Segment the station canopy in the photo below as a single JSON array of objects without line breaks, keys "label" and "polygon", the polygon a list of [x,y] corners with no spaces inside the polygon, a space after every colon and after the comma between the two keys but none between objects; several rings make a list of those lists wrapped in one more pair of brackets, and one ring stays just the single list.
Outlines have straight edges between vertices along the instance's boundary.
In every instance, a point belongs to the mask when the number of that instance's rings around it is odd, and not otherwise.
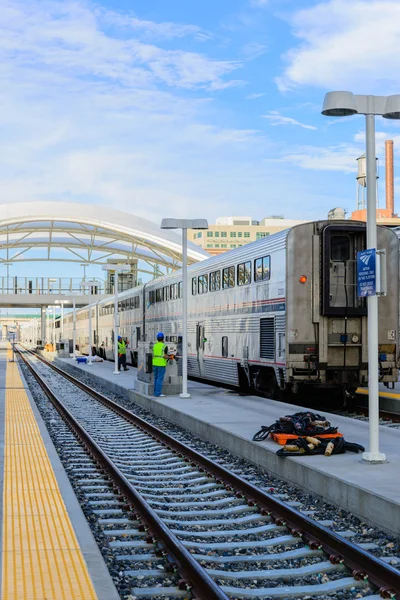
[{"label": "station canopy", "polygon": [[[154,223],[131,214],[103,206],[63,202],[40,202],[13,203],[0,205],[0,263],[12,263],[46,261],[90,263],[99,265],[109,262],[125,260],[134,260],[143,261],[138,270],[156,275],[180,268],[182,257],[181,237],[179,231],[162,230],[159,223]],[[188,242],[188,264],[209,258],[208,253],[195,244]]]}]

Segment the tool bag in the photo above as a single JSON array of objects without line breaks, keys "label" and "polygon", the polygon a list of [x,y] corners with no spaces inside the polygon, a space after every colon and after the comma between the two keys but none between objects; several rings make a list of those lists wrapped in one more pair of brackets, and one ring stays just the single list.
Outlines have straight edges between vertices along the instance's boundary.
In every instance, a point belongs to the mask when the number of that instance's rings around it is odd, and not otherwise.
[{"label": "tool bag", "polygon": [[269,426],[262,426],[260,430],[252,437],[253,441],[263,441],[267,439],[270,434],[287,434],[299,436],[315,436],[323,434],[337,434],[337,427],[331,427],[329,423],[324,416],[307,411],[308,412],[300,412],[282,417],[273,424]]}]

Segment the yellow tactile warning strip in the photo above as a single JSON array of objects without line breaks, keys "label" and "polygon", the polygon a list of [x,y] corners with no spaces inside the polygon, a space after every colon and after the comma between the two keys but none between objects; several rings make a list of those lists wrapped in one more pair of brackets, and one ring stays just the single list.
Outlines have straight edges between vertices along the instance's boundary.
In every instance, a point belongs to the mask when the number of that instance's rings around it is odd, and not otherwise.
[{"label": "yellow tactile warning strip", "polygon": [[60,492],[55,475],[16,364],[8,362],[6,371],[3,518],[2,600],[93,600],[97,599],[87,567]]},{"label": "yellow tactile warning strip", "polygon": [[[380,391],[379,389],[379,396],[385,398],[387,398],[400,399],[400,394],[393,392],[395,393]],[[368,395],[368,388],[358,388],[356,391],[357,394],[366,395]]]}]

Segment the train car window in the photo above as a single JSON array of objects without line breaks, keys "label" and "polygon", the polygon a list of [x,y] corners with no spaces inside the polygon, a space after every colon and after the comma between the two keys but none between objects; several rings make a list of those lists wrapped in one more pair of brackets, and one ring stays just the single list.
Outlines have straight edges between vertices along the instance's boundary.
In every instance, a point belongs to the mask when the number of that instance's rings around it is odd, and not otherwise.
[{"label": "train car window", "polygon": [[136,308],[140,308],[140,298],[139,296],[135,296],[134,299],[134,307]]},{"label": "train car window", "polygon": [[254,264],[254,279],[256,282],[261,281],[270,280],[270,256],[266,256],[261,258],[255,259]]},{"label": "train car window", "polygon": [[156,302],[159,303],[157,302],[162,302],[162,288],[158,288],[156,291]]},{"label": "train car window", "polygon": [[140,340],[140,327],[136,327],[136,341],[139,342]]},{"label": "train car window", "polygon": [[155,302],[155,294],[154,290],[153,290],[149,292],[149,297],[148,295],[149,301],[150,304],[154,304]]},{"label": "train car window", "polygon": [[163,300],[165,301],[169,301],[169,293],[170,289],[169,286],[167,286],[163,288]]},{"label": "train car window", "polygon": [[214,272],[210,273],[209,286],[210,291],[219,291],[221,286],[221,273],[219,270]]},{"label": "train car window", "polygon": [[223,336],[222,339],[222,357],[227,358],[228,356],[228,338],[227,336]]},{"label": "train car window", "polygon": [[177,297],[177,284],[171,284],[170,287],[170,298],[171,300],[175,300]]},{"label": "train car window", "polygon": [[198,277],[198,291],[199,295],[202,294],[204,294],[208,292],[208,275],[202,275]]},{"label": "train car window", "polygon": [[195,277],[193,278],[192,279],[192,295],[196,295],[197,291],[197,278]]},{"label": "train car window", "polygon": [[235,286],[235,268],[236,267],[232,266],[223,269],[222,281],[222,285],[223,289],[232,288]]},{"label": "train car window", "polygon": [[182,282],[179,282],[178,285],[178,298],[181,299],[182,297]]},{"label": "train car window", "polygon": [[262,280],[263,278],[263,262],[262,258],[259,258],[254,260],[254,277],[256,282]]},{"label": "train car window", "polygon": [[331,261],[337,261],[344,262],[350,260],[350,239],[346,236],[331,236]]},{"label": "train car window", "polygon": [[270,256],[267,256],[263,258],[263,280],[269,280],[270,278]]},{"label": "train car window", "polygon": [[249,260],[248,262],[242,263],[237,266],[237,282],[238,286],[240,286],[247,285],[251,283],[251,263]]}]

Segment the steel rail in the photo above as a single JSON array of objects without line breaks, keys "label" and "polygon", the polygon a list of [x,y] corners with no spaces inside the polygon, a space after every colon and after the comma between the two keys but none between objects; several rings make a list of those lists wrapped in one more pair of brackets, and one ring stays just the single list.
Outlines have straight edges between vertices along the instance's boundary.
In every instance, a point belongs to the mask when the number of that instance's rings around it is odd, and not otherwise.
[{"label": "steel rail", "polygon": [[[181,543],[119,469],[84,428],[80,424],[62,402],[43,380],[34,368],[17,348],[16,351],[53,405],[82,442],[88,449],[97,462],[101,464],[111,477],[134,510],[148,526],[150,531],[148,542],[159,540],[177,564],[179,572],[184,578],[180,583],[183,590],[187,586],[197,600],[228,600],[228,597]],[[43,360],[48,367],[53,365]]]},{"label": "steel rail", "polygon": [[[389,420],[395,423],[399,423],[400,421],[400,413],[393,412],[382,409],[379,409],[379,416],[380,418],[385,420]],[[368,417],[369,413],[369,409],[368,406],[358,405],[354,405],[355,410],[363,415]]]},{"label": "steel rail", "polygon": [[28,350],[48,366],[100,402],[171,449],[183,459],[189,461],[201,471],[206,471],[215,477],[219,483],[224,483],[228,490],[236,490],[238,496],[244,499],[251,505],[258,506],[262,513],[269,516],[278,525],[285,525],[293,536],[299,537],[313,549],[322,549],[333,563],[341,563],[351,570],[353,576],[357,579],[365,578],[373,585],[377,587],[382,597],[400,600],[400,571],[387,564],[358,546],[291,507],[261,490],[236,474],[231,472],[219,464],[179,441],[164,432],[108,398],[99,392],[48,361],[38,354]]}]

